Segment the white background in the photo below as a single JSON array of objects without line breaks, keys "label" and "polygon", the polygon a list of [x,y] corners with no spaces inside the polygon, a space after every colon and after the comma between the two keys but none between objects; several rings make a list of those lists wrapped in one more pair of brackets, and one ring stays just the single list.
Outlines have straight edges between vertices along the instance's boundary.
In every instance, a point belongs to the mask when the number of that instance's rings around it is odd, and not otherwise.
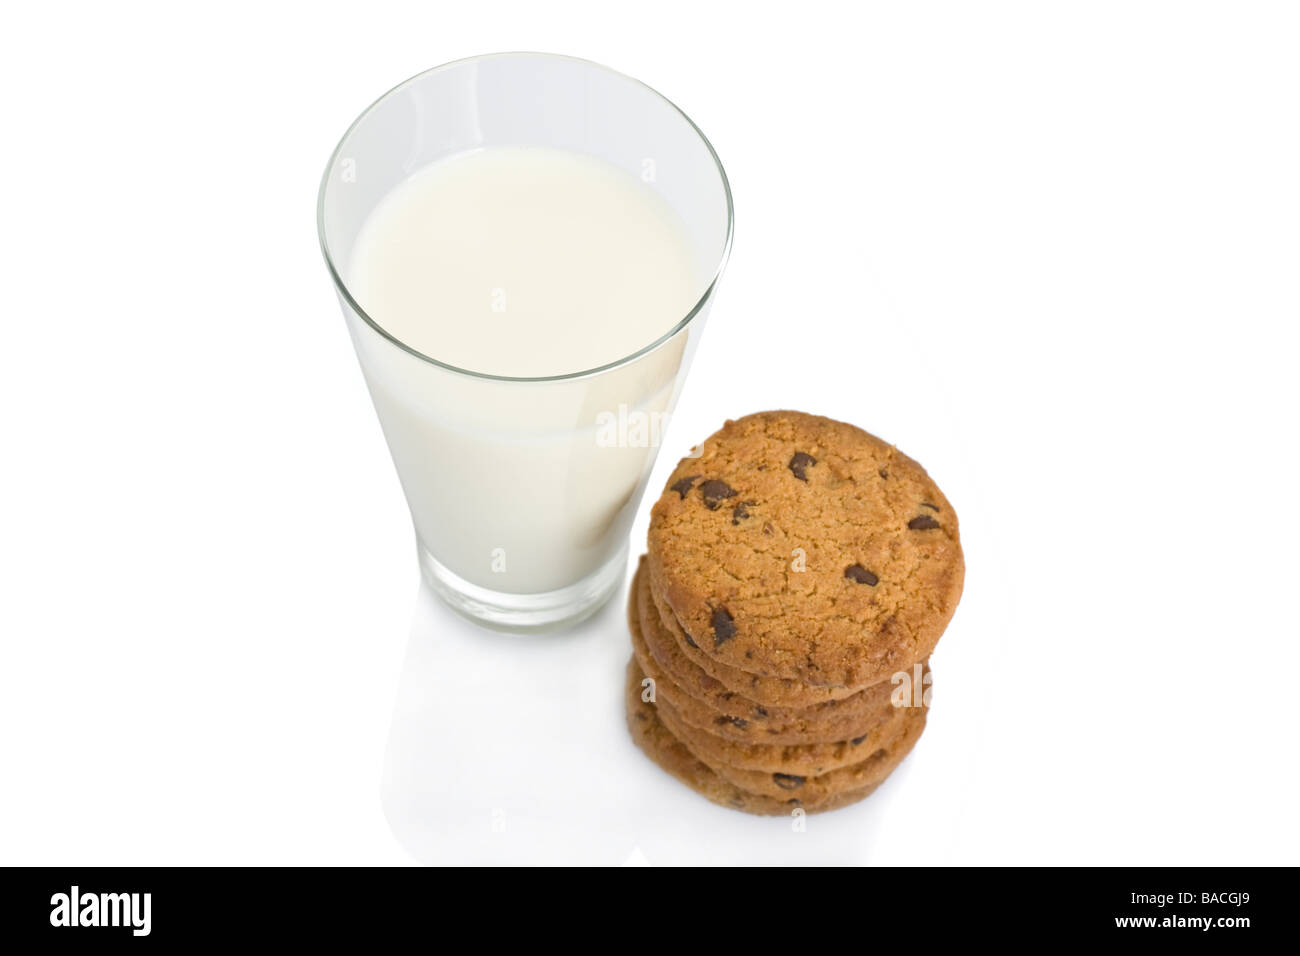
[{"label": "white background", "polygon": [[[1297,572],[1296,331],[1300,299],[1300,19],[1288,5],[1253,3],[716,4],[712,3],[351,3],[85,7],[60,3],[7,12],[0,46],[3,156],[0,541],[0,863],[409,863],[381,808],[384,755],[408,649],[453,627],[444,611],[419,601],[409,519],[317,248],[313,213],[319,174],[340,133],[374,96],[422,68],[475,53],[528,48],[587,56],[649,82],[684,108],[710,136],[730,174],[737,211],[735,251],[651,488],[658,488],[677,456],[728,418],[771,406],[805,409],[862,424],[925,463],[960,511],[968,569],[965,599],[935,659],[936,707],[917,753],[837,838],[855,859],[895,863],[1297,863]],[[621,608],[610,607],[577,640],[612,661],[625,655]],[[466,716],[448,729],[510,759],[510,740],[490,716]],[[563,726],[517,744],[565,753]],[[711,809],[669,780],[662,799]]]}]

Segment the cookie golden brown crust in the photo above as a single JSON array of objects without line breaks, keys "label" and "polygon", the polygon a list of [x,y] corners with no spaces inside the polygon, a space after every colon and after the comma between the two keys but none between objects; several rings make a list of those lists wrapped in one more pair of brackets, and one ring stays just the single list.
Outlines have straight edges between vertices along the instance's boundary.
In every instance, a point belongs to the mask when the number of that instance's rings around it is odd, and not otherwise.
[{"label": "cookie golden brown crust", "polygon": [[648,545],[655,590],[700,652],[719,663],[759,677],[795,680],[812,687],[855,690],[874,684],[928,656],[953,615],[961,594],[964,572],[957,517],[951,505],[923,468],[889,444],[851,425],[799,412],[773,410],[731,421],[702,444],[699,457],[680,461],[652,509]]},{"label": "cookie golden brown crust", "polygon": [[917,720],[924,721],[925,707],[891,708],[879,723],[857,739],[818,744],[778,745],[743,743],[729,740],[685,724],[667,697],[659,696],[657,700],[663,724],[700,759],[715,769],[722,767],[756,771],[766,774],[787,774],[801,776],[818,776],[860,763],[873,755],[876,750],[889,745]]},{"label": "cookie golden brown crust", "polygon": [[655,705],[641,700],[643,676],[633,658],[628,664],[625,697],[627,723],[634,742],[656,764],[683,783],[714,803],[753,814],[787,816],[799,808],[808,813],[824,812],[854,803],[866,797],[879,785],[879,781],[819,800],[803,800],[793,796],[782,799],[748,791],[725,780],[691,753],[661,722]]},{"label": "cookie golden brown crust", "polygon": [[[740,769],[722,763],[713,768],[723,779],[747,791],[776,798],[786,795],[796,797],[814,807],[845,793],[857,793],[880,784],[908,754],[924,730],[926,715],[923,708],[911,709],[897,731],[893,733],[863,760],[814,776]],[[688,749],[692,749],[690,741],[682,740]]]},{"label": "cookie golden brown crust", "polygon": [[765,676],[745,671],[712,658],[701,650],[693,638],[689,637],[662,595],[651,568],[647,562],[647,576],[651,602],[658,614],[663,632],[668,635],[691,665],[722,685],[729,691],[752,699],[764,706],[794,709],[803,709],[823,704],[831,705],[841,701],[848,702],[859,696],[859,688],[811,686],[794,679]]},{"label": "cookie golden brown crust", "polygon": [[648,579],[643,558],[630,588],[628,614],[634,654],[642,671],[656,682],[657,692],[662,695],[686,724],[741,743],[794,744],[830,742],[861,737],[892,713],[893,686],[885,681],[843,701],[834,701],[803,709],[767,707],[724,688],[684,658],[672,638],[664,631],[649,591]]}]

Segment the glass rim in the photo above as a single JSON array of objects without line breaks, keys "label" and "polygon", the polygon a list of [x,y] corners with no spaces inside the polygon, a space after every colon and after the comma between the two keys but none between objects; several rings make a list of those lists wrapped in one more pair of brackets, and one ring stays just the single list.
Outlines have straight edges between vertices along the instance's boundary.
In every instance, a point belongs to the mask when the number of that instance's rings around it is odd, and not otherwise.
[{"label": "glass rim", "polygon": [[[520,382],[549,382],[575,380],[603,373],[630,363],[660,347],[688,326],[710,300],[728,260],[733,240],[734,222],[733,198],[725,170],[713,146],[698,125],[675,103],[644,82],[588,59],[560,54],[525,51],[513,51],[470,56],[447,62],[411,76],[378,97],[357,116],[344,133],[329,157],[319,187],[317,203],[317,230],[320,247],[335,288],[354,312],[371,328],[394,345],[418,359],[454,373],[485,380]],[[355,130],[382,102],[412,84],[433,74],[471,62],[506,57],[530,57],[572,61],[590,66],[638,85],[659,99],[684,120],[700,139],[712,160],[723,189],[726,206],[726,233],[716,267],[698,300],[686,314],[666,332],[646,345],[621,358],[589,369],[549,376],[511,376],[481,372],[456,366],[423,353],[390,333],[371,317],[354,298],[334,261],[325,233],[325,201],[333,170],[343,148]]]}]

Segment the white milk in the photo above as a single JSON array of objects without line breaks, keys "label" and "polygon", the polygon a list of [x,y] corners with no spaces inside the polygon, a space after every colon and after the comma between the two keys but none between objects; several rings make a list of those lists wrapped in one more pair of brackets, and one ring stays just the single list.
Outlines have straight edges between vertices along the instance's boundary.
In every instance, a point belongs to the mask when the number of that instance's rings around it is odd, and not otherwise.
[{"label": "white milk", "polygon": [[419,170],[387,196],[365,222],[354,248],[349,278],[353,294],[374,320],[402,342],[442,362],[475,372],[514,377],[536,377],[574,373],[616,361],[651,343],[684,317],[700,294],[683,223],[652,190],[621,169],[593,158],[559,150],[523,147],[484,149],[462,154]]},{"label": "white milk", "polygon": [[[661,338],[687,315],[703,293],[697,256],[683,223],[653,189],[625,171],[597,159],[555,149],[513,147],[465,152],[417,171],[379,203],[359,233],[347,268],[347,284],[357,302],[378,325],[407,346],[448,365],[491,376],[540,377],[583,372],[624,358]],[[353,321],[350,327],[423,547],[438,563],[475,586],[519,595],[570,586],[618,557],[656,449],[650,445],[671,402],[688,338],[680,334],[634,362],[605,373],[557,382],[506,382],[450,372],[420,360]]]}]

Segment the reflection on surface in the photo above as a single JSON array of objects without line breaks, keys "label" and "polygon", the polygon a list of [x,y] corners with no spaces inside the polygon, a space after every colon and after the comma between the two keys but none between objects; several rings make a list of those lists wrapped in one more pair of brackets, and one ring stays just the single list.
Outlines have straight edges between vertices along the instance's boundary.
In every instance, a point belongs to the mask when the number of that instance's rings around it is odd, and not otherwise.
[{"label": "reflection on surface", "polygon": [[624,671],[630,651],[624,604],[626,588],[592,618],[565,634],[524,636],[489,632],[456,616],[423,586],[416,600],[407,655],[401,675],[385,762],[381,799],[388,822],[400,844],[423,863],[685,864],[698,863],[843,863],[864,861],[915,754],[872,798],[855,807],[808,819],[801,833],[787,819],[752,817],[711,805],[655,767],[635,748],[626,730],[623,706]]}]

